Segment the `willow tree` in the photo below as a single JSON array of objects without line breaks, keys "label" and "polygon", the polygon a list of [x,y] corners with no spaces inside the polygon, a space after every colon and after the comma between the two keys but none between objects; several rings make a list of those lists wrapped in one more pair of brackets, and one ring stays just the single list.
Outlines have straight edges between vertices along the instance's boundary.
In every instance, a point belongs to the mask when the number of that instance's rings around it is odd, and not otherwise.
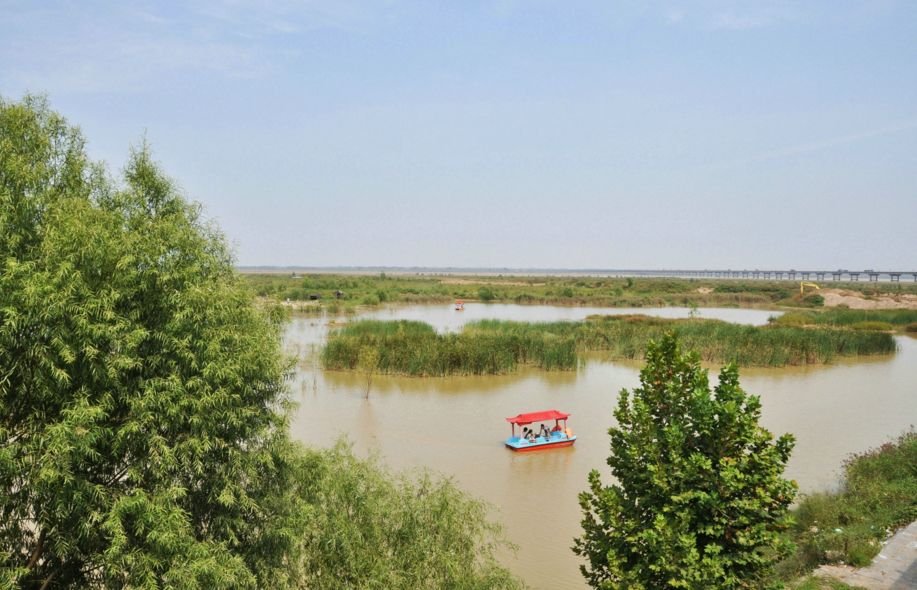
[{"label": "willow tree", "polygon": [[665,588],[756,588],[769,586],[771,565],[790,550],[779,533],[786,528],[787,509],[795,494],[795,483],[781,478],[794,443],[790,434],[776,438],[759,425],[761,407],[759,399],[742,391],[735,365],[728,365],[720,372],[718,384],[712,391],[696,354],[681,355],[676,337],[670,334],[648,347],[646,365],[640,376],[641,385],[631,393],[623,389],[615,413],[617,425],[609,430],[612,451],[608,461],[615,483],[605,486],[596,470],[589,474],[589,489],[581,494],[583,536],[575,541],[574,551],[587,559],[581,570],[592,588],[650,590]]},{"label": "willow tree", "polygon": [[285,364],[279,348],[279,325],[254,307],[235,275],[223,237],[201,220],[197,207],[184,200],[142,147],[131,155],[122,185],[116,185],[85,154],[82,136],[41,99],[30,97],[19,103],[0,103],[0,345],[0,558],[3,580],[26,588],[102,585],[149,587],[251,587],[285,583],[297,568],[289,568],[307,506],[298,500],[288,467],[298,459],[285,435]]},{"label": "willow tree", "polygon": [[[439,549],[411,579],[416,587],[430,587],[438,569],[462,573],[470,588],[496,588],[514,584],[505,571],[493,564],[489,549],[467,550],[487,527],[474,502],[449,504],[474,522],[465,527],[437,525],[438,506],[415,500],[412,513],[367,512],[360,525],[369,529],[421,522],[428,534],[402,538],[377,551],[354,533],[354,548],[324,544],[315,528],[341,506],[360,501],[358,474],[359,462],[344,462],[335,470],[321,470],[321,455],[306,451],[288,439],[286,378],[290,367],[280,351],[280,319],[257,307],[233,270],[232,257],[218,231],[203,221],[197,206],[184,199],[143,148],[132,153],[120,184],[86,157],[82,136],[40,98],[29,97],[19,102],[0,101],[0,588],[132,587],[137,588],[336,588],[336,574],[326,564],[339,563],[354,549],[375,567],[366,580],[389,579],[418,548],[413,539],[438,538]],[[330,500],[323,490],[335,488],[337,478],[353,483]]]}]

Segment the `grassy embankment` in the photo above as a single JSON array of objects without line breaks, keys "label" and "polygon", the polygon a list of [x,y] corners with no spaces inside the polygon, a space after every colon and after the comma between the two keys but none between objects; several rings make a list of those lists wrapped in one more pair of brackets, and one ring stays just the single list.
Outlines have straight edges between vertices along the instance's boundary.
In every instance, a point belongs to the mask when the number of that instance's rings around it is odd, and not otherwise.
[{"label": "grassy embankment", "polygon": [[[457,298],[487,302],[628,307],[675,306],[778,307],[818,307],[818,298],[810,294],[800,297],[796,281],[777,281],[722,279],[618,278],[539,276],[535,277],[471,276],[383,275],[350,275],[316,274],[301,276],[277,274],[248,274],[244,277],[258,295],[279,301],[307,302],[302,311],[338,313],[353,311],[358,306],[373,306],[385,303],[447,303]],[[917,285],[898,284],[823,283],[863,292],[867,296],[883,293],[917,293]],[[310,296],[319,296],[318,301],[310,301]]]},{"label": "grassy embankment", "polygon": [[741,366],[780,366],[828,363],[838,357],[892,353],[895,349],[894,339],[885,333],[825,328],[805,328],[778,326],[744,326],[713,320],[688,319],[676,320],[629,315],[625,316],[597,316],[582,322],[529,323],[489,320],[468,324],[461,333],[439,334],[430,326],[421,322],[361,320],[332,331],[321,356],[325,368],[352,370],[358,368],[361,351],[378,350],[378,362],[374,371],[415,376],[437,376],[455,374],[497,374],[510,372],[525,363],[549,370],[574,370],[584,352],[603,351],[619,358],[635,359],[642,358],[649,340],[658,340],[668,329],[678,332],[684,347],[698,352],[703,360],[718,363],[734,361]]},{"label": "grassy embankment", "polygon": [[851,458],[844,464],[844,483],[837,493],[821,493],[805,496],[794,510],[794,526],[789,533],[797,548],[795,554],[779,566],[784,578],[799,576],[825,563],[844,563],[859,567],[868,565],[881,549],[882,541],[895,529],[917,519],[917,432],[911,430],[893,442]]},{"label": "grassy embankment", "polygon": [[860,310],[841,308],[834,308],[815,311],[795,311],[786,313],[772,320],[775,324],[785,326],[817,326],[847,328],[856,330],[879,331],[902,331],[912,333],[917,332],[917,310],[894,309],[890,310]]}]

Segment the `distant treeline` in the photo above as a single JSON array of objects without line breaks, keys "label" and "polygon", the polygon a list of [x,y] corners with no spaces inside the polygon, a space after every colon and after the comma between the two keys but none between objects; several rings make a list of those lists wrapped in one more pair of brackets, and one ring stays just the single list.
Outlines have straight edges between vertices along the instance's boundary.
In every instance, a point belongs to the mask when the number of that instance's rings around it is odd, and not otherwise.
[{"label": "distant treeline", "polygon": [[[454,374],[498,374],[513,371],[520,365],[527,364],[550,370],[571,370],[576,368],[584,352],[603,351],[619,358],[642,359],[649,340],[659,340],[668,330],[677,332],[685,348],[697,351],[702,360],[719,363],[735,362],[741,366],[775,367],[830,363],[834,358],[893,353],[896,349],[894,338],[888,333],[828,328],[803,328],[791,326],[745,326],[715,320],[654,318],[641,315],[621,316],[594,316],[583,322],[532,323],[492,320],[470,323],[459,333],[438,334],[431,326],[420,322],[361,320],[332,331],[322,354],[323,365],[329,369],[358,369],[415,376],[438,376]],[[375,367],[360,367],[361,356],[374,359]],[[367,350],[379,352],[368,356]]]}]

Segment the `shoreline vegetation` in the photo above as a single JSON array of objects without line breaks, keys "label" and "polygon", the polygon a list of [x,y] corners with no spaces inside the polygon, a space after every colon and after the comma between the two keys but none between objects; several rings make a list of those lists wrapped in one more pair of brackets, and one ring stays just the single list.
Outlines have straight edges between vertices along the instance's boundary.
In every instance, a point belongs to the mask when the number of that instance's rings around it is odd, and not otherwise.
[{"label": "shoreline vegetation", "polygon": [[803,497],[796,508],[791,510],[794,522],[787,534],[796,547],[795,554],[777,565],[780,578],[788,580],[804,575],[820,565],[831,564],[846,564],[856,567],[866,567],[880,551],[884,540],[889,537],[899,528],[917,519],[917,433],[913,429],[878,447],[852,456],[843,464],[843,480],[841,488],[836,492],[810,494]]},{"label": "shoreline vegetation", "polygon": [[703,361],[714,363],[736,362],[741,367],[778,367],[829,363],[838,358],[895,353],[895,338],[885,332],[824,327],[806,327],[775,325],[749,326],[708,319],[667,319],[636,315],[616,316],[592,316],[581,322],[530,323],[496,320],[485,320],[467,324],[461,332],[440,334],[430,325],[414,321],[357,320],[331,331],[321,356],[324,368],[334,370],[367,370],[360,358],[367,358],[367,351],[375,351],[373,372],[418,376],[444,376],[456,374],[504,374],[515,370],[521,365],[531,365],[546,370],[573,370],[579,365],[585,353],[602,352],[617,358],[642,359],[648,343],[671,331],[676,332],[685,348],[697,351]]},{"label": "shoreline vegetation", "polygon": [[[641,278],[637,277],[477,276],[402,275],[270,274],[242,274],[256,296],[285,304],[303,313],[355,313],[357,309],[393,303],[414,304],[446,304],[458,299],[488,303],[502,303],[613,307],[651,307],[662,306],[735,307],[776,309],[797,308],[817,310],[825,305],[823,294],[841,289],[861,297],[860,302],[882,308],[891,297],[907,301],[917,297],[917,283],[883,283],[821,282],[822,290],[800,294],[798,281],[723,279]],[[864,310],[870,319],[884,310]]]}]

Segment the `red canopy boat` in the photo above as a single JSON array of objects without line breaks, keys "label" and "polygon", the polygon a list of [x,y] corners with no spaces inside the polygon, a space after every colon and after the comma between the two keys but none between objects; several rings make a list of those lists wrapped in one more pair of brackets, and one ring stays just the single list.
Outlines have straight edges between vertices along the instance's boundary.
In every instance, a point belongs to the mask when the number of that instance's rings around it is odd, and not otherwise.
[{"label": "red canopy boat", "polygon": [[[577,438],[567,426],[566,421],[570,414],[564,413],[553,409],[539,412],[521,414],[505,419],[511,424],[512,436],[505,441],[506,446],[515,451],[531,451],[559,447],[571,446]],[[516,435],[515,426],[526,426],[533,423],[555,420],[555,426],[549,430],[542,424],[542,430],[536,435],[535,430],[524,429],[520,436]]]}]

